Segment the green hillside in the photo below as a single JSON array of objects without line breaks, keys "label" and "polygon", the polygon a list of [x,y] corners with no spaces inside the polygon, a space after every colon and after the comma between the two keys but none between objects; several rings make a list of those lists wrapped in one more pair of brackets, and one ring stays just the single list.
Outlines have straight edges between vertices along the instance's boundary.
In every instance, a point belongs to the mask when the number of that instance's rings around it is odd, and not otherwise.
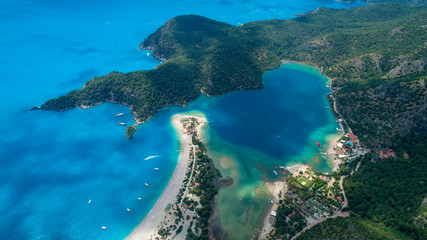
[{"label": "green hillside", "polygon": [[238,27],[194,15],[179,16],[170,20],[141,43],[141,48],[151,49],[154,56],[166,62],[154,70],[133,72],[125,74],[113,72],[106,76],[96,77],[79,90],[72,91],[65,96],[47,101],[40,109],[61,111],[76,107],[91,106],[107,102],[121,103],[130,107],[139,123],[146,121],[164,107],[170,105],[185,105],[203,93],[210,95],[218,95],[235,90],[262,88],[262,73],[267,70],[277,68],[283,59],[305,62],[316,66],[323,70],[324,74],[334,79],[334,84],[339,110],[365,146],[376,148],[393,145],[395,140],[412,132],[419,133],[426,131],[426,92],[424,86],[426,58],[426,8],[401,6],[396,4],[376,4],[357,8],[337,10],[322,8],[289,20],[273,20],[252,22]]},{"label": "green hillside", "polygon": [[397,150],[398,159],[390,158],[370,162],[371,156],[367,155],[363,158],[360,169],[346,180],[344,186],[349,203],[348,209],[353,215],[349,218],[343,218],[329,219],[322,223],[303,233],[298,239],[427,239],[427,134],[422,136],[415,136],[404,138],[402,144]]}]

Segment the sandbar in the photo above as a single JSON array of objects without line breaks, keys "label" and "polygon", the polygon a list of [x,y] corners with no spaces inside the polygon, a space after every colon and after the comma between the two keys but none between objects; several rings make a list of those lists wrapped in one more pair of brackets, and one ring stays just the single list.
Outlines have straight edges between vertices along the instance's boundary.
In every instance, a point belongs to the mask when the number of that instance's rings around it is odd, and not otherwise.
[{"label": "sandbar", "polygon": [[[164,220],[169,218],[169,216],[165,210],[168,204],[172,204],[173,205],[185,178],[185,175],[189,161],[189,155],[192,144],[191,135],[183,133],[184,128],[181,122],[181,118],[196,118],[199,123],[205,123],[207,122],[206,118],[198,116],[182,114],[175,114],[172,118],[172,123],[178,135],[181,147],[181,151],[178,159],[178,163],[168,184],[162,194],[153,207],[140,224],[127,236],[126,240],[131,240],[154,239],[158,234],[158,230]],[[200,124],[197,128],[197,132],[200,132],[201,128],[204,124]]]}]

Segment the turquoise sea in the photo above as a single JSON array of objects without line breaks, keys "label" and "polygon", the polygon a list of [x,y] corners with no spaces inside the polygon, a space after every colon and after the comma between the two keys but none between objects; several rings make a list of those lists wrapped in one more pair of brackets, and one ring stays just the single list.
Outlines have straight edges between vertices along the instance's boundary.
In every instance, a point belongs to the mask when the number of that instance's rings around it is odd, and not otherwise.
[{"label": "turquoise sea", "polygon": [[[133,140],[129,141],[124,136],[125,128],[117,122],[134,123],[128,108],[120,105],[105,104],[88,109],[79,109],[63,112],[29,111],[31,107],[40,105],[46,100],[83,86],[91,78],[114,71],[126,72],[153,68],[160,62],[147,55],[148,51],[136,50],[140,42],[170,18],[182,14],[198,14],[235,25],[257,20],[292,18],[296,14],[313,10],[321,6],[336,8],[356,7],[363,4],[318,0],[293,1],[287,0],[241,1],[106,1],[0,0],[0,76],[1,86],[0,105],[2,112],[0,116],[0,239],[121,239],[127,236],[149,211],[168,182],[176,165],[179,147],[176,134],[170,123],[170,117],[177,112],[202,111],[210,122],[207,136],[213,153],[220,154],[222,149],[230,151],[229,156],[246,150],[253,151],[267,159],[265,164],[286,164],[292,161],[305,161],[320,150],[313,147],[311,140],[316,139],[324,145],[324,137],[335,128],[332,116],[327,110],[325,79],[313,68],[290,63],[264,75],[265,89],[245,92],[235,92],[212,98],[202,96],[185,108],[172,107],[165,110],[138,128]],[[254,162],[245,162],[236,157],[240,169],[251,169]],[[316,168],[327,170],[327,162],[320,160]],[[153,187],[147,189],[143,184],[147,182]],[[124,117],[114,117],[123,111]],[[108,226],[105,231],[100,226]],[[133,213],[126,212],[129,207]],[[161,171],[154,171],[157,166]],[[157,157],[146,160],[150,156]]]}]

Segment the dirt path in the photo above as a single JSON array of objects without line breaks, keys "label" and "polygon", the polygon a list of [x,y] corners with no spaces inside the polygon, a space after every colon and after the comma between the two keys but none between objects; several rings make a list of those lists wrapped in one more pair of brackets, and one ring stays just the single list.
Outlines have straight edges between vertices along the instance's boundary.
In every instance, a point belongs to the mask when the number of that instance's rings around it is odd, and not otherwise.
[{"label": "dirt path", "polygon": [[183,195],[183,198],[184,200],[186,196],[187,198],[188,190],[189,188],[194,174],[195,164],[196,156],[195,145],[192,145],[193,153],[193,163],[191,172],[190,177],[187,183],[187,185],[185,191]]},{"label": "dirt path", "polygon": [[[344,199],[344,203],[342,209],[347,207],[348,205],[348,201],[346,196],[345,193],[343,186],[343,181],[347,176],[347,175],[345,176],[341,176],[339,184],[341,190],[343,194]],[[341,211],[342,210],[338,211],[341,212]]]}]

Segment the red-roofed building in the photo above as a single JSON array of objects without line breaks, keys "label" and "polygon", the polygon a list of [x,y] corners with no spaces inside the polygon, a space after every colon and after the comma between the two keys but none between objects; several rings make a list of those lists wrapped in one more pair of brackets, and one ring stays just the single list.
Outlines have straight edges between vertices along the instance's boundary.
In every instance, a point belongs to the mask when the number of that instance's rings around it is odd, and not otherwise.
[{"label": "red-roofed building", "polygon": [[347,136],[352,140],[357,140],[357,137],[351,133],[350,132]]}]

